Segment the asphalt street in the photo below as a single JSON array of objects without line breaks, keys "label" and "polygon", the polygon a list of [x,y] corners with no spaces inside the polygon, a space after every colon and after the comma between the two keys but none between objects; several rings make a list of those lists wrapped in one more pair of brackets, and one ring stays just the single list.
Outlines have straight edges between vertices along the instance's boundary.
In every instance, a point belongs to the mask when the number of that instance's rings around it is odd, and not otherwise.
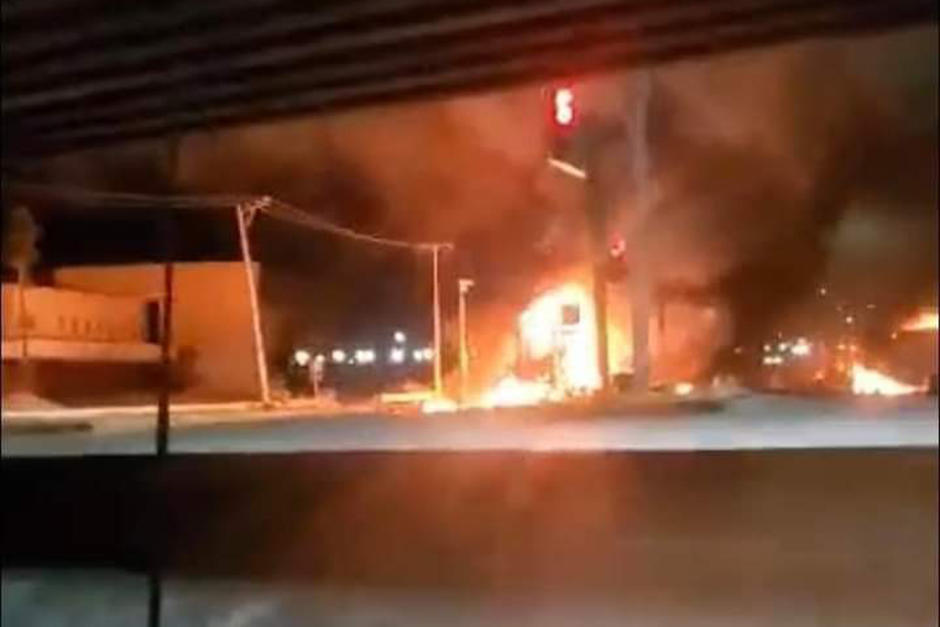
[{"label": "asphalt street", "polygon": [[[30,508],[54,498],[60,513],[40,522],[39,539],[62,532],[64,547],[77,538],[82,547],[145,547],[152,534],[146,514],[167,485],[177,497],[175,546],[163,584],[163,625],[230,627],[322,625],[358,626],[505,625],[540,626],[623,625],[919,626],[937,624],[937,400],[852,399],[848,401],[754,396],[731,401],[720,411],[663,416],[610,414],[575,418],[553,409],[417,416],[301,415],[207,425],[178,415],[166,472],[153,481],[122,454],[151,454],[153,435],[145,421],[110,417],[106,429],[3,434],[4,464],[41,462],[20,457],[102,454],[86,473],[86,460],[75,460],[77,478],[54,471],[30,488],[31,474],[17,471],[4,490],[18,492]],[[53,562],[9,567],[6,556],[2,584],[2,625],[146,625],[147,578],[132,569],[57,567]],[[103,535],[81,539],[102,524],[119,532],[113,542]],[[107,494],[119,490],[120,517],[113,520]],[[64,484],[77,486],[89,499],[62,494]]]},{"label": "asphalt street", "polygon": [[[781,396],[751,396],[729,401],[721,411],[679,413],[667,416],[608,414],[574,417],[552,408],[395,416],[361,413],[331,417],[318,414],[267,417],[257,412],[247,421],[242,416],[229,422],[223,413],[216,416],[216,425],[195,419],[190,426],[184,416],[176,417],[170,440],[170,451],[189,452],[407,451],[412,450],[652,451],[918,447],[938,447],[938,407],[936,398],[823,400]],[[94,427],[89,430],[69,429],[36,433],[5,432],[2,441],[3,456],[31,456],[101,454],[148,454],[154,452],[152,420],[137,415],[124,417],[109,415],[95,428],[95,417],[84,418]]]}]

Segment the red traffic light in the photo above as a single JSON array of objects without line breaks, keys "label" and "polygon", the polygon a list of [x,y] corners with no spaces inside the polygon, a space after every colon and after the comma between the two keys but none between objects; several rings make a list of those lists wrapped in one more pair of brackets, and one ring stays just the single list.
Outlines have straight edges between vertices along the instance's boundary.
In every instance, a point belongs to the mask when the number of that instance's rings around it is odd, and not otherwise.
[{"label": "red traffic light", "polygon": [[552,95],[553,119],[556,124],[563,127],[571,127],[575,122],[575,101],[574,92],[569,87],[561,87],[553,90]]}]

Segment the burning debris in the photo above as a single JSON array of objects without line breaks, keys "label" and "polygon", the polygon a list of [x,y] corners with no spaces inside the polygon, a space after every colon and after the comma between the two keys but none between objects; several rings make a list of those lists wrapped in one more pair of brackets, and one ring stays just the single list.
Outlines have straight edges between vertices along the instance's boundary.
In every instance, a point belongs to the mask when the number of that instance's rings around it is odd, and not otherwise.
[{"label": "burning debris", "polygon": [[851,374],[851,389],[853,394],[860,395],[901,396],[922,392],[923,388],[903,383],[883,373],[857,363],[852,365]]},{"label": "burning debris", "polygon": [[[471,337],[502,335],[501,350],[491,348],[475,366],[485,376],[462,406],[483,408],[514,407],[562,402],[591,396],[602,388],[599,367],[598,341],[593,296],[588,280],[576,271],[570,271],[545,282],[529,302],[517,305],[509,320],[501,313],[501,326],[485,316],[471,324]],[[672,296],[650,320],[651,338],[654,360],[655,389],[685,397],[697,390],[692,382],[705,374],[726,323],[718,308],[712,303],[685,302]],[[625,302],[626,290],[609,293],[608,354],[610,369],[617,376],[629,376],[632,353],[630,334],[629,303]],[[448,410],[448,403],[428,403],[423,409],[427,413]]]},{"label": "burning debris", "polygon": [[938,331],[938,323],[940,323],[940,314],[936,311],[922,311],[917,314],[908,320],[901,326],[901,330],[909,332],[928,331]]},{"label": "burning debris", "polygon": [[482,407],[487,408],[529,406],[549,402],[556,402],[562,400],[559,391],[546,381],[532,381],[520,379],[511,374],[502,378],[489,390],[483,396],[480,403]]}]

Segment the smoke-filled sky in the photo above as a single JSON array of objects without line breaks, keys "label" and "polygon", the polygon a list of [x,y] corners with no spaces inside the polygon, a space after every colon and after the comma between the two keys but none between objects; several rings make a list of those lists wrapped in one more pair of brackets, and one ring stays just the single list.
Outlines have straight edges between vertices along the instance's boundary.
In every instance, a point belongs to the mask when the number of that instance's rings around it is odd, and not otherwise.
[{"label": "smoke-filled sky", "polygon": [[[905,305],[937,299],[937,169],[938,89],[937,28],[933,26],[876,36],[812,41],[670,64],[654,69],[650,116],[653,204],[649,219],[637,231],[647,240],[656,277],[718,292],[729,301],[739,341],[758,338],[823,282],[850,297]],[[543,86],[528,87],[443,101],[403,104],[257,126],[192,134],[183,140],[175,182],[167,181],[160,145],[149,144],[58,158],[41,175],[57,181],[132,191],[250,192],[271,194],[337,222],[371,232],[408,239],[456,241],[457,249],[444,268],[449,278],[458,272],[477,278],[477,299],[514,298],[530,278],[579,258],[585,248],[581,184],[545,167],[548,137]],[[408,253],[376,250],[264,221],[257,225],[255,245],[266,270],[267,295],[313,332],[353,336],[404,324],[423,333],[429,292],[428,260]],[[577,82],[584,107],[617,112],[631,101],[630,71]],[[189,238],[187,255],[236,256],[233,224],[218,218]],[[93,232],[76,248],[74,222],[68,229],[49,223],[43,245],[50,263],[72,259],[97,246]],[[620,215],[629,215],[633,192],[625,181],[614,203]]]}]

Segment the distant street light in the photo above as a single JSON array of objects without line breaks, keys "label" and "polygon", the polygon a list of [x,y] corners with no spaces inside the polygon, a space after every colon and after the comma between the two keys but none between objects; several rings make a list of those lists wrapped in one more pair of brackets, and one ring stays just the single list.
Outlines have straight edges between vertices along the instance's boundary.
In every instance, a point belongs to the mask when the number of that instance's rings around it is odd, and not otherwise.
[{"label": "distant street light", "polygon": [[331,354],[332,360],[336,363],[343,363],[346,359],[346,352],[340,349],[334,349]]},{"label": "distant street light", "polygon": [[404,362],[405,358],[405,350],[402,348],[396,348],[391,349],[389,355],[389,359],[390,363],[396,364],[400,364]]},{"label": "distant street light", "polygon": [[355,351],[355,362],[361,365],[373,363],[375,360],[375,354],[374,350],[370,349],[361,349]]},{"label": "distant street light", "polygon": [[401,344],[405,342],[407,338],[404,332],[399,330],[396,330],[393,335],[393,338],[396,343]]},{"label": "distant street light", "polygon": [[310,362],[311,358],[310,354],[307,350],[299,349],[294,352],[294,360],[299,366],[304,367]]}]

